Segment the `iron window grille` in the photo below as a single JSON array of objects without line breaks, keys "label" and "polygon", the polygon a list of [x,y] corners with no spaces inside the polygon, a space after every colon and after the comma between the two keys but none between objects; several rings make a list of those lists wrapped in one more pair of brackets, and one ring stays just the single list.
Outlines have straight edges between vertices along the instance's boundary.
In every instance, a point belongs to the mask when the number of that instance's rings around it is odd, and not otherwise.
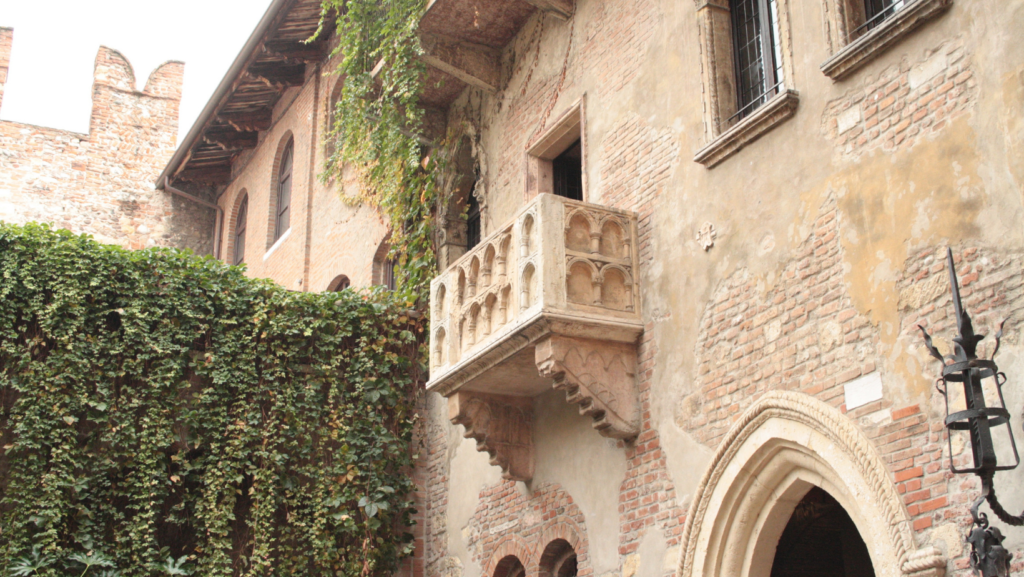
[{"label": "iron window grille", "polygon": [[855,38],[860,35],[875,28],[887,19],[903,8],[908,2],[908,0],[864,0],[865,4],[865,22],[856,29],[852,35]]},{"label": "iron window grille", "polygon": [[239,207],[236,218],[236,226],[234,238],[234,257],[233,264],[237,265],[244,262],[245,252],[245,244],[247,221],[247,214],[248,198],[246,194]]},{"label": "iron window grille", "polygon": [[731,11],[735,57],[737,97],[737,110],[727,121],[743,119],[783,89],[783,72],[781,64],[779,38],[777,26],[778,18],[777,0],[734,0],[730,6]]},{"label": "iron window grille", "polygon": [[478,200],[471,192],[467,202],[468,207],[467,214],[467,251],[472,249],[481,242],[481,213]]},{"label": "iron window grille", "polygon": [[293,142],[290,142],[287,146],[281,161],[280,175],[278,180],[277,203],[274,240],[279,239],[283,233],[289,229],[290,225],[290,206],[292,183],[293,147]]}]

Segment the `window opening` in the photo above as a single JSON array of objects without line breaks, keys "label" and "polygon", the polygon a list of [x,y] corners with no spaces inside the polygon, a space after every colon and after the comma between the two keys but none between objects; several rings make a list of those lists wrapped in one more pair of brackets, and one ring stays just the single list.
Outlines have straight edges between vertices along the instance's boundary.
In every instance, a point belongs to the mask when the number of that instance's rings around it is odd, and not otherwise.
[{"label": "window opening", "polygon": [[472,249],[480,243],[482,234],[481,225],[481,213],[479,203],[472,191],[468,196],[467,205],[467,251]]},{"label": "window opening", "polygon": [[855,30],[853,36],[855,37],[862,33],[873,29],[905,6],[906,0],[864,0],[865,4],[865,22]]},{"label": "window opening", "polygon": [[290,226],[290,205],[292,184],[293,142],[290,142],[287,146],[285,151],[282,157],[277,190],[277,204],[274,240],[276,241]]},{"label": "window opening", "polygon": [[770,577],[798,577],[836,575],[851,577],[875,577],[869,552],[854,523],[840,503],[822,489],[815,487],[807,493],[794,510],[777,546]]},{"label": "window opening", "polygon": [[777,0],[734,0],[731,6],[731,12],[735,55],[738,110],[729,120],[744,118],[780,91],[783,86],[783,73],[781,65],[779,39],[777,27],[778,15]]},{"label": "window opening", "polygon": [[349,278],[344,275],[338,275],[330,284],[326,292],[340,292],[350,287],[351,283]]},{"label": "window opening", "polygon": [[582,168],[582,153],[581,140],[579,138],[563,152],[553,159],[552,164],[554,194],[577,201],[583,201]]},{"label": "window opening", "polygon": [[384,261],[382,271],[382,285],[386,287],[389,290],[393,291],[397,289],[396,274],[396,260],[388,258]]},{"label": "window opening", "polygon": [[241,203],[237,212],[236,219],[236,225],[234,239],[234,255],[233,264],[237,265],[244,262],[245,252],[245,244],[247,221],[247,212],[248,198],[246,194]]}]

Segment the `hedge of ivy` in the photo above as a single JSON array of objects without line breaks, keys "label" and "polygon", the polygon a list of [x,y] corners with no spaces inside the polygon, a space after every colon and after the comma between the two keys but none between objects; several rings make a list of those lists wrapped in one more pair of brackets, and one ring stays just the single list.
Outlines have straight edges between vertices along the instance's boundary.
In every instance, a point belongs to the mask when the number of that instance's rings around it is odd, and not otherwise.
[{"label": "hedge of ivy", "polygon": [[384,575],[410,550],[411,443],[420,370],[417,353],[423,323],[385,292],[291,293],[267,281],[247,279],[241,269],[173,250],[126,251],[39,225],[20,227],[0,224],[0,572],[4,575],[83,576],[226,575]]}]

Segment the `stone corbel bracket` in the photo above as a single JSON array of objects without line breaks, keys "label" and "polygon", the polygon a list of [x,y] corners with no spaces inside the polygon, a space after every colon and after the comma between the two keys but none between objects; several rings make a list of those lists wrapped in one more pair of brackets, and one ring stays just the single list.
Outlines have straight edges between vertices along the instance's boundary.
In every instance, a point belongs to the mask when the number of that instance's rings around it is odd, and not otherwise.
[{"label": "stone corbel bracket", "polygon": [[529,481],[534,474],[534,455],[532,434],[533,416],[532,398],[459,391],[448,398],[449,415],[452,423],[465,426],[464,437],[475,439],[478,451],[489,453],[490,464],[501,468],[503,478],[518,481]]},{"label": "stone corbel bracket", "polygon": [[565,391],[568,402],[578,404],[580,413],[593,418],[593,426],[602,436],[625,440],[635,438],[640,432],[640,410],[636,380],[636,345],[552,335],[539,342],[535,350],[536,362],[541,375],[554,380],[554,388]]}]

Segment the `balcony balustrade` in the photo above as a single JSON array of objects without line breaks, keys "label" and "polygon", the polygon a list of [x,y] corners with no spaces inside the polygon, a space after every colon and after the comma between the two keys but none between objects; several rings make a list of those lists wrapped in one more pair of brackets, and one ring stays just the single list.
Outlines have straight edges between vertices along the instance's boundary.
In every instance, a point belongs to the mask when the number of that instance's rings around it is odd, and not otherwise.
[{"label": "balcony balustrade", "polygon": [[516,216],[441,273],[431,284],[431,378],[426,387],[448,398],[451,421],[466,426],[466,436],[476,439],[479,449],[491,454],[492,463],[502,467],[504,477],[523,481],[533,477],[532,399],[553,387],[565,391],[568,401],[579,405],[581,414],[592,417],[595,430],[609,438],[630,439],[639,433],[640,414],[636,384],[636,345],[642,330],[637,249],[636,214],[542,193],[518,212]]}]

